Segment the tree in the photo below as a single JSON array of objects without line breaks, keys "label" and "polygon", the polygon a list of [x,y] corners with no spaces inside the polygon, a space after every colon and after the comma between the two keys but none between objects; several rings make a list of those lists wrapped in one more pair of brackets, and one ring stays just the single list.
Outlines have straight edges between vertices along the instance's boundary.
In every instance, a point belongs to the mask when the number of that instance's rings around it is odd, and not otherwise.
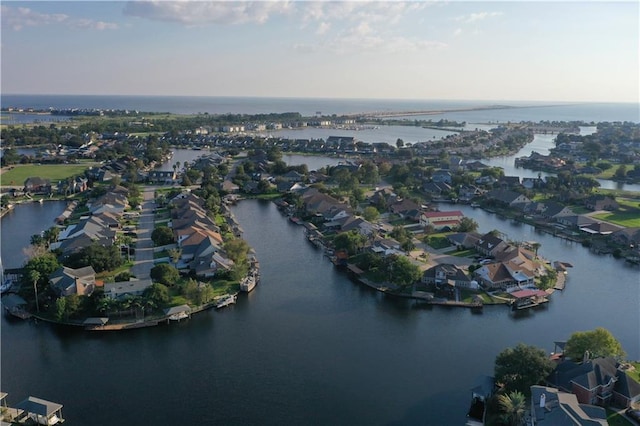
[{"label": "tree", "polygon": [[382,268],[384,273],[389,277],[389,281],[402,287],[406,287],[414,284],[420,278],[421,274],[420,268],[411,262],[407,257],[400,255],[393,255],[386,258]]},{"label": "tree", "polygon": [[399,149],[404,147],[404,141],[400,138],[398,138],[396,142],[396,147]]},{"label": "tree", "polygon": [[497,397],[500,409],[503,413],[501,417],[505,424],[515,426],[520,425],[523,417],[526,411],[526,398],[524,394],[518,391],[514,391],[507,394],[502,394]]},{"label": "tree", "polygon": [[152,307],[160,307],[164,305],[169,302],[170,298],[169,292],[168,288],[164,285],[159,283],[153,283],[151,286],[144,290],[143,295],[146,300],[147,306]]},{"label": "tree", "polygon": [[372,206],[369,206],[364,208],[363,213],[363,218],[369,222],[373,222],[377,220],[379,216],[379,212],[376,208]]},{"label": "tree", "polygon": [[236,263],[242,263],[246,258],[247,253],[249,252],[250,248],[247,242],[243,239],[237,238],[238,239],[229,240],[224,243],[224,251],[227,253],[228,257]]},{"label": "tree", "polygon": [[506,391],[518,391],[528,395],[530,391],[530,386],[539,384],[550,374],[554,366],[543,349],[521,343],[514,348],[508,348],[504,350],[496,357],[494,370],[496,382],[503,384]]},{"label": "tree", "polygon": [[626,165],[622,164],[615,170],[614,177],[617,180],[621,180],[625,179],[627,172],[627,170]]},{"label": "tree", "polygon": [[457,228],[458,232],[473,232],[477,230],[479,225],[478,224],[474,219],[467,217],[463,217],[460,221],[460,223]]},{"label": "tree", "polygon": [[164,225],[160,225],[153,230],[151,237],[152,240],[156,246],[161,246],[171,244],[174,242],[173,232],[170,228]]},{"label": "tree", "polygon": [[33,284],[35,301],[36,303],[37,312],[39,312],[38,289],[37,291],[38,283],[39,279],[40,281],[41,276],[40,272],[37,270],[33,269],[28,272],[28,277],[29,279]]},{"label": "tree", "polygon": [[565,356],[575,361],[582,360],[588,350],[590,358],[601,357],[613,357],[618,359],[622,358],[626,355],[620,343],[609,331],[601,327],[591,331],[580,331],[572,334],[566,344],[565,349]]},{"label": "tree", "polygon": [[334,239],[333,243],[336,250],[346,250],[349,255],[353,255],[363,246],[366,241],[366,237],[355,230],[352,231],[340,233]]},{"label": "tree", "polygon": [[166,285],[174,285],[178,281],[180,277],[179,272],[175,267],[170,265],[166,263],[162,263],[155,266],[151,269],[150,274],[151,278],[156,281]]}]

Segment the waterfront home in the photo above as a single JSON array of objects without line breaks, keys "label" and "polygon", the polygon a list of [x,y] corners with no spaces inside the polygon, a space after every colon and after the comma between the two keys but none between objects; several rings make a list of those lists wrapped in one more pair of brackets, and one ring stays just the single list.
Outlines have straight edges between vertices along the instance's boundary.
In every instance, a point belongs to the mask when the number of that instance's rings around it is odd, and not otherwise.
[{"label": "waterfront home", "polygon": [[24,185],[24,192],[34,194],[43,194],[41,193],[47,194],[51,192],[51,183],[49,179],[45,179],[40,177],[30,177],[25,180]]},{"label": "waterfront home", "polygon": [[444,195],[448,195],[452,190],[451,186],[445,182],[433,182],[427,181],[422,184],[422,191],[427,195],[434,197],[440,197]]},{"label": "waterfront home", "polygon": [[626,408],[633,404],[640,402],[640,384],[627,375],[621,364],[611,357],[603,358],[588,359],[580,363],[569,360],[559,363],[551,374],[546,378],[547,383],[567,392],[572,392],[580,403],[604,406],[613,405]]},{"label": "waterfront home", "polygon": [[126,297],[141,296],[147,288],[152,285],[151,279],[144,279],[142,280],[134,280],[110,283],[104,283],[104,293],[105,297],[116,300],[122,299]]},{"label": "waterfront home", "polygon": [[421,206],[415,202],[411,200],[407,199],[402,199],[390,205],[390,211],[401,216],[402,217],[406,217],[410,212],[421,211]]},{"label": "waterfront home", "polygon": [[590,234],[595,235],[608,235],[621,230],[625,228],[623,227],[606,222],[597,222],[592,224],[585,226],[580,227],[580,231]]},{"label": "waterfront home", "polygon": [[619,209],[619,204],[612,198],[608,196],[602,195],[594,195],[584,200],[585,207],[589,209],[594,211],[601,210],[607,210],[614,211]]},{"label": "waterfront home", "polygon": [[398,255],[405,255],[404,251],[402,251],[400,243],[394,239],[390,238],[376,238],[370,246],[369,249],[372,252],[383,256]]},{"label": "waterfront home", "polygon": [[439,264],[424,271],[421,280],[422,283],[428,285],[432,284],[439,287],[446,286],[452,286],[466,288],[477,288],[478,283],[467,276],[467,275],[463,270],[452,264]]},{"label": "waterfront home", "polygon": [[[339,220],[333,223],[337,223],[339,228],[340,232],[348,232],[352,230],[356,230],[361,234],[367,236],[373,235],[375,229],[374,225],[362,218],[353,216],[349,216]],[[329,226],[325,223],[325,227]]]},{"label": "waterfront home", "polygon": [[487,256],[495,256],[499,252],[505,250],[508,246],[508,244],[500,238],[490,233],[487,233],[480,238],[476,243],[475,248],[478,252]]},{"label": "waterfront home", "polygon": [[571,209],[559,203],[553,201],[543,202],[544,207],[541,213],[542,217],[549,219],[557,219],[564,216],[571,216],[575,214]]},{"label": "waterfront home", "polygon": [[70,225],[61,232],[58,237],[58,242],[51,245],[51,249],[62,248],[63,242],[67,240],[72,240],[82,236],[88,237],[83,240],[95,241],[106,246],[111,245],[114,243],[116,235],[116,231],[110,226],[111,222],[110,220],[104,221],[99,214],[96,216],[91,216],[78,222],[77,224]]},{"label": "waterfront home", "polygon": [[451,234],[447,236],[447,240],[458,248],[465,249],[469,249],[474,247],[482,237],[479,233],[475,232],[467,232],[463,233],[459,233]]},{"label": "waterfront home", "polygon": [[305,179],[305,175],[299,173],[294,170],[291,170],[285,174],[280,177],[282,180],[293,183],[296,182],[301,182]]},{"label": "waterfront home", "polygon": [[226,179],[222,182],[221,186],[221,190],[226,193],[237,193],[239,190],[241,188],[230,180]]},{"label": "waterfront home", "polygon": [[572,228],[578,229],[582,227],[588,226],[598,222],[598,221],[586,215],[566,215],[568,216],[563,216],[556,218],[557,222],[565,226]]},{"label": "waterfront home", "polygon": [[492,289],[511,290],[520,287],[534,285],[535,273],[522,264],[518,264],[509,260],[508,262],[498,262],[485,265],[474,271],[474,275],[485,288]]},{"label": "waterfront home", "polygon": [[210,278],[215,276],[218,271],[229,271],[234,266],[234,262],[221,253],[215,252],[211,254],[198,256],[189,265],[190,270],[194,272],[198,277],[205,278]]},{"label": "waterfront home", "polygon": [[52,273],[49,277],[49,284],[58,296],[65,297],[74,294],[81,296],[88,296],[92,294],[96,285],[95,272],[92,266],[75,269],[63,266]]},{"label": "waterfront home", "polygon": [[487,199],[496,201],[496,202],[505,206],[510,207],[518,208],[532,202],[531,200],[524,195],[517,192],[506,189],[497,189],[487,192],[486,195]]},{"label": "waterfront home", "polygon": [[195,257],[197,252],[203,252],[207,255],[209,250],[215,251],[220,250],[223,241],[221,235],[211,230],[198,228],[190,228],[187,230],[192,230],[193,232],[185,238],[181,239],[179,242],[179,246],[182,251],[181,254],[181,260],[188,261]]},{"label": "waterfront home", "polygon": [[640,227],[636,227],[632,228],[627,228],[616,231],[611,234],[611,238],[615,243],[627,246],[631,246],[640,247]]},{"label": "waterfront home", "polygon": [[424,227],[430,226],[437,230],[453,229],[453,228],[457,227],[464,216],[462,212],[458,210],[454,211],[446,211],[424,212],[420,215],[420,225]]},{"label": "waterfront home", "polygon": [[531,425],[552,426],[559,426],[600,425],[604,426],[608,425],[607,414],[603,408],[587,404],[580,403],[575,395],[550,387],[535,385],[530,387],[531,393],[530,413],[531,419]]}]

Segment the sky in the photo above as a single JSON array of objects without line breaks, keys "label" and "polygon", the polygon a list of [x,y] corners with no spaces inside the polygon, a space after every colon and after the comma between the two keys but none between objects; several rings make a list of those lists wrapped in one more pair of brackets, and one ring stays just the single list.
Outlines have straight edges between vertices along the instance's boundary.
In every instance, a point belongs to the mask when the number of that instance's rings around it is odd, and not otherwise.
[{"label": "sky", "polygon": [[637,1],[614,2],[580,1],[493,1],[257,1],[247,2],[225,1],[1,1],[1,59],[0,90],[6,94],[173,95],[454,100],[500,100],[582,102],[639,102],[640,98],[640,7]]}]

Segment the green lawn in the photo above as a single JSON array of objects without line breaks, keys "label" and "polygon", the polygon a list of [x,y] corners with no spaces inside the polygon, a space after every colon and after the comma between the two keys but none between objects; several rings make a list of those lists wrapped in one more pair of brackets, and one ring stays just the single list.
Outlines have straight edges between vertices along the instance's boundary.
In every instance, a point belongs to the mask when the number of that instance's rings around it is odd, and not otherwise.
[{"label": "green lawn", "polygon": [[594,215],[591,217],[626,227],[640,227],[640,209],[637,205],[637,203],[627,203],[623,204],[620,204],[620,209],[613,212],[602,213]]},{"label": "green lawn", "polygon": [[441,235],[433,235],[428,238],[428,245],[435,249],[441,249],[446,248],[451,246],[451,244],[446,237],[447,236]]},{"label": "green lawn", "polygon": [[624,417],[618,414],[618,413],[607,408],[606,410],[607,412],[607,421],[610,426],[629,426],[633,424],[630,422]]},{"label": "green lawn", "polygon": [[477,253],[475,249],[466,249],[468,250],[457,251],[453,251],[446,254],[452,255],[458,257],[472,257],[476,255]]},{"label": "green lawn", "polygon": [[52,180],[52,184],[60,180],[82,174],[87,168],[98,163],[83,163],[81,164],[74,164],[36,165],[32,164],[24,165],[15,165],[12,170],[5,171],[0,177],[1,185],[16,186],[22,186],[27,178],[32,177],[39,177]]}]

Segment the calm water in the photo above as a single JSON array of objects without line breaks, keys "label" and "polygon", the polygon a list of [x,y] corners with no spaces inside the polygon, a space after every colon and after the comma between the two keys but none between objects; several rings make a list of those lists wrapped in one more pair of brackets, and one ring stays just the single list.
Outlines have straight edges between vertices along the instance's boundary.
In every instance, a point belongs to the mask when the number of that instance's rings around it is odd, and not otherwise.
[{"label": "calm water", "polygon": [[0,100],[3,107],[11,106],[16,107],[44,109],[51,107],[60,108],[84,108],[125,109],[149,112],[168,112],[180,114],[209,113],[213,114],[236,113],[245,114],[298,112],[304,116],[313,116],[319,112],[324,115],[357,113],[379,111],[411,111],[457,109],[499,104],[527,108],[460,112],[439,114],[422,117],[407,117],[411,120],[423,118],[438,120],[442,118],[473,123],[518,121],[565,120],[604,121],[627,121],[640,122],[640,103],[571,103],[504,101],[461,101],[425,100],[356,99],[292,98],[216,97],[158,96],[26,95],[2,94]]},{"label": "calm water", "polygon": [[463,424],[474,377],[492,372],[494,357],[506,347],[522,342],[553,350],[553,341],[565,338],[574,331],[602,326],[612,330],[632,359],[640,358],[638,327],[640,300],[639,271],[607,257],[596,257],[583,248],[536,232],[528,226],[518,226],[481,211],[457,205],[479,222],[482,230],[500,228],[512,239],[541,241],[541,255],[574,263],[565,292],[556,294],[546,308],[515,317],[504,307],[487,308],[479,315],[464,309],[418,308],[413,302],[389,298],[349,281],[304,239],[303,228],[286,221],[271,202],[245,201],[233,209],[262,265],[262,283],[249,295],[240,297],[236,305],[226,310],[202,313],[183,323],[115,334],[95,334],[2,318],[2,390],[9,393],[9,403],[15,403],[30,394],[65,404],[63,412],[69,423],[82,425],[193,424],[443,425]]},{"label": "calm water", "polygon": [[66,207],[67,203],[62,201],[47,201],[41,204],[39,203],[26,203],[18,205],[12,210],[7,213],[0,221],[0,236],[1,240],[0,249],[0,253],[3,266],[9,268],[14,268],[21,267],[26,259],[23,249],[28,246],[32,235],[37,234],[55,225],[54,220],[63,212]]}]

